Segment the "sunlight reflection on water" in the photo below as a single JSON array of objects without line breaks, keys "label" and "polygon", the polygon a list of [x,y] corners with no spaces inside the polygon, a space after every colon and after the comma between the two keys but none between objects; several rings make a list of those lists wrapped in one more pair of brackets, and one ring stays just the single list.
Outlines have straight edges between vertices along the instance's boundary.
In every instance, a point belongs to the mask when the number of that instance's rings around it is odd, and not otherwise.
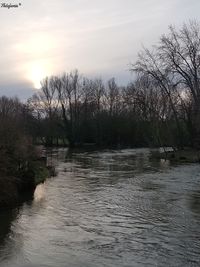
[{"label": "sunlight reflection on water", "polygon": [[41,184],[39,184],[36,188],[34,194],[34,202],[40,202],[44,200],[45,200],[46,196],[45,185],[45,183]]}]

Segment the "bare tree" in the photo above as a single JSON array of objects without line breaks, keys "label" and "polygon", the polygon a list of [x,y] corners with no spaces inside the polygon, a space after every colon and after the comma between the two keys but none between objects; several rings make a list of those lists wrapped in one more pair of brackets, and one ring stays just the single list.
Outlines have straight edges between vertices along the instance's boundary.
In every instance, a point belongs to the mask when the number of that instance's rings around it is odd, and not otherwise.
[{"label": "bare tree", "polygon": [[106,100],[105,102],[107,109],[108,107],[109,115],[112,116],[118,112],[119,112],[120,108],[120,95],[119,88],[116,83],[114,78],[112,78],[108,81],[107,86],[107,87],[105,91],[105,96]]},{"label": "bare tree", "polygon": [[195,135],[194,146],[199,145],[200,139],[200,80],[200,25],[195,21],[191,21],[187,24],[184,24],[180,30],[176,30],[174,27],[170,26],[170,31],[168,35],[163,35],[161,38],[161,43],[159,49],[160,55],[164,62],[166,67],[170,68],[171,72],[175,74],[185,91],[189,91],[192,101],[192,120],[190,120],[190,131],[195,132],[191,135]]},{"label": "bare tree", "polygon": [[176,78],[174,74],[175,73],[172,73],[170,69],[163,64],[163,61],[158,52],[158,50],[155,50],[151,52],[147,49],[143,49],[143,50],[139,55],[139,60],[135,63],[137,64],[133,65],[132,71],[136,71],[139,75],[144,75],[149,76],[151,80],[154,80],[155,87],[159,87],[169,100],[171,107],[172,111],[173,109],[174,118],[176,122],[177,129],[179,137],[179,143],[178,145],[182,147],[183,145],[181,128],[180,123],[178,117],[178,113],[176,109],[175,105],[173,101],[173,94],[175,90],[179,83]]}]

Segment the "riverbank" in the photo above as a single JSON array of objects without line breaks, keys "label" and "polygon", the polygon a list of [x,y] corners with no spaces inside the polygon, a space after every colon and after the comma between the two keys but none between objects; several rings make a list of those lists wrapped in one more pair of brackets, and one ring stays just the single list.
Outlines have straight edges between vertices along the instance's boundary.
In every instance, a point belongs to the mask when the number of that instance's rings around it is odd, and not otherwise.
[{"label": "riverbank", "polygon": [[182,163],[200,163],[200,151],[192,149],[186,148],[188,149],[173,151],[165,151],[153,153],[153,157],[155,158],[162,159],[167,159],[173,162]]},{"label": "riverbank", "polygon": [[17,205],[23,200],[25,195],[27,195],[32,196],[35,189],[38,184],[43,183],[46,179],[52,175],[52,171],[51,167],[47,167],[46,164],[46,160],[42,159],[38,159],[36,160],[28,163],[27,169],[19,171],[15,176],[9,176],[4,174],[0,174],[0,208],[4,208],[13,207]]}]

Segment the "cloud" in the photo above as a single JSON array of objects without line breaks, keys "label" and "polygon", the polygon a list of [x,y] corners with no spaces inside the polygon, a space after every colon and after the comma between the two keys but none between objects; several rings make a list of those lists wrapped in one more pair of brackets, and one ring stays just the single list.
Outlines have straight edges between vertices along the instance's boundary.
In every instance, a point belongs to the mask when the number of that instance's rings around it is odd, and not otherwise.
[{"label": "cloud", "polygon": [[33,95],[36,90],[31,85],[31,84],[23,82],[21,83],[14,82],[16,83],[11,83],[1,84],[0,87],[0,96],[5,96],[5,95],[9,97],[17,97],[24,101]]},{"label": "cloud", "polygon": [[127,71],[129,63],[135,61],[142,44],[148,47],[157,42],[158,38],[162,33],[166,32],[169,24],[181,25],[185,21],[190,19],[199,17],[200,2],[197,0],[170,0],[166,1],[156,0],[76,0],[70,1],[62,0],[58,1],[54,0],[30,0],[28,1],[22,0],[22,6],[16,10],[9,10],[0,8],[0,19],[1,25],[0,48],[1,53],[0,62],[0,88],[6,85],[9,89],[11,84],[14,91],[18,93],[23,98],[30,93],[29,88],[39,83],[39,79],[43,76],[55,74],[77,68],[83,73],[87,75],[93,75],[105,77],[112,76],[118,76],[119,81],[126,84],[130,76]]}]

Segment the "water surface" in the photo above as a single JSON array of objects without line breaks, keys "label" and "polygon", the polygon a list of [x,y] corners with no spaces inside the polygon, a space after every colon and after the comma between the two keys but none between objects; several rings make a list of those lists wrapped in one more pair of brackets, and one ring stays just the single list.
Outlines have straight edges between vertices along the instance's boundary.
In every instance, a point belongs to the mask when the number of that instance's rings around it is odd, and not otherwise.
[{"label": "water surface", "polygon": [[25,203],[19,208],[9,211],[0,211],[0,266],[24,266],[81,267],[120,266],[200,266],[200,164],[172,166],[168,161],[150,159],[151,152],[147,149],[134,149],[130,150],[75,153],[65,157],[67,151],[63,150],[56,151],[49,160],[56,164],[58,173],[57,177],[49,179],[42,185],[38,186],[34,195],[34,200]]}]

